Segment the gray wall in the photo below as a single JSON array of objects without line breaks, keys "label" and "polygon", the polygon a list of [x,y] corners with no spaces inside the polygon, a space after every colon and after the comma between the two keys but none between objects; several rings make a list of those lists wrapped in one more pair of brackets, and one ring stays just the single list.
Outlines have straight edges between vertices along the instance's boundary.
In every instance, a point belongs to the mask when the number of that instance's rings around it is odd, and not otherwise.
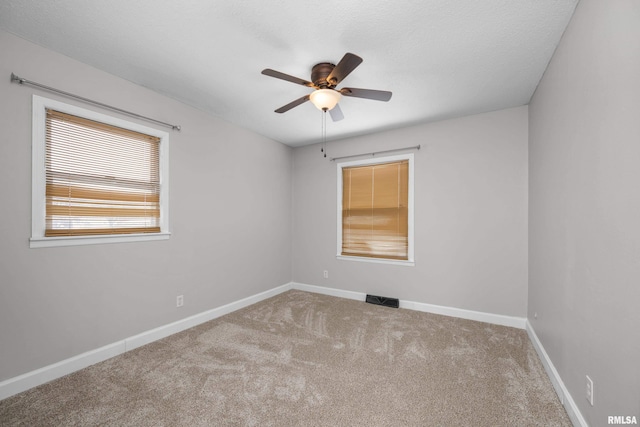
[{"label": "gray wall", "polygon": [[[0,263],[0,381],[154,328],[290,282],[291,276],[291,173],[292,149],[242,129],[180,103],[0,31]],[[9,81],[11,71],[21,76],[161,120],[183,125],[181,132],[170,131],[170,200],[172,237],[167,241],[33,249],[28,246],[31,226],[31,98],[33,93],[74,104],[71,100]],[[178,294],[184,294],[185,306],[177,310],[175,301]],[[194,226],[200,221],[204,222],[200,230]]]},{"label": "gray wall", "polygon": [[[336,260],[336,185],[336,163],[322,158],[318,145],[294,149],[294,193],[294,282],[388,296],[413,301],[512,316],[526,317],[527,271],[527,106],[512,109],[416,126],[328,143],[328,155],[333,157],[417,145],[423,146],[415,155],[415,267]],[[328,123],[328,133],[339,124]],[[324,280],[322,274],[325,269],[329,271],[329,278]]]},{"label": "gray wall", "polygon": [[[640,3],[636,0],[582,0],[529,106],[530,148],[529,249],[530,257],[529,272],[528,317],[574,400],[590,425],[607,425],[608,415],[640,415],[640,86]],[[585,398],[586,374],[593,378],[595,404],[592,408]]]}]

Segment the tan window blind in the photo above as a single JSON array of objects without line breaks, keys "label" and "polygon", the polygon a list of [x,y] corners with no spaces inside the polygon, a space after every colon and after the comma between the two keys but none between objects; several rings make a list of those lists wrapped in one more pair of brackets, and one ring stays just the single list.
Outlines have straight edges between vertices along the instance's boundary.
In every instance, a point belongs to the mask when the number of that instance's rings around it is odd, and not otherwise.
[{"label": "tan window blind", "polygon": [[64,236],[148,233],[160,232],[160,203],[159,138],[56,111],[47,109],[46,118],[46,219],[45,236]]},{"label": "tan window blind", "polygon": [[346,167],[342,168],[343,180],[342,223],[342,255],[407,260],[408,256],[408,172],[409,164],[407,160],[396,162],[362,166]]}]

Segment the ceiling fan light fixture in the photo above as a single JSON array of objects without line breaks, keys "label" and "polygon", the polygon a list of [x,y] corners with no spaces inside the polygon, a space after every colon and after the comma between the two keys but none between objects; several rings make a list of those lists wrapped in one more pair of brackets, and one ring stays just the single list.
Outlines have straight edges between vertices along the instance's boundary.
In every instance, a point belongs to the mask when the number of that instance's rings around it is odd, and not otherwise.
[{"label": "ceiling fan light fixture", "polygon": [[336,106],[339,101],[341,97],[340,92],[330,89],[317,89],[310,94],[310,101],[319,109],[323,111],[327,111],[332,109]]}]

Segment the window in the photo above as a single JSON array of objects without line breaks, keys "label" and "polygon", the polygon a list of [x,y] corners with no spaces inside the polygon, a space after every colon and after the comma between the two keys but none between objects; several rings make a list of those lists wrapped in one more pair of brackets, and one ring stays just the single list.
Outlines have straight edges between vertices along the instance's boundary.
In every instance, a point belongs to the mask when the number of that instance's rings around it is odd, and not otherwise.
[{"label": "window", "polygon": [[168,133],[51,100],[34,96],[33,107],[33,161],[32,228],[31,247],[53,246],[164,239],[168,238]]},{"label": "window", "polygon": [[338,163],[338,258],[409,265],[414,265],[413,252],[413,154],[398,155],[371,160],[363,160]]}]

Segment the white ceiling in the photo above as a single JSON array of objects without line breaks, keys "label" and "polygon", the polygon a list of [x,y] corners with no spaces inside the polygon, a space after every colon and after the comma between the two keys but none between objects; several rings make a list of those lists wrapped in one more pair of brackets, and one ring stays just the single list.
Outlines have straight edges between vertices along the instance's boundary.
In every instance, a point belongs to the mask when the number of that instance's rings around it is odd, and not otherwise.
[{"label": "white ceiling", "polygon": [[[327,139],[335,139],[414,124],[518,106],[528,103],[579,0],[340,0],[311,1],[303,0],[106,0],[1,0],[0,5],[0,28],[70,57],[159,92],[290,146],[300,146],[321,141],[321,112],[308,102],[280,115],[274,110],[310,92],[309,88],[262,75],[261,70],[268,67],[309,81],[312,65],[321,62],[338,62],[347,51],[365,59],[339,86],[393,91],[390,102],[343,97],[339,103],[346,119],[338,122],[327,121]],[[41,82],[55,87],[56,82]]]}]

